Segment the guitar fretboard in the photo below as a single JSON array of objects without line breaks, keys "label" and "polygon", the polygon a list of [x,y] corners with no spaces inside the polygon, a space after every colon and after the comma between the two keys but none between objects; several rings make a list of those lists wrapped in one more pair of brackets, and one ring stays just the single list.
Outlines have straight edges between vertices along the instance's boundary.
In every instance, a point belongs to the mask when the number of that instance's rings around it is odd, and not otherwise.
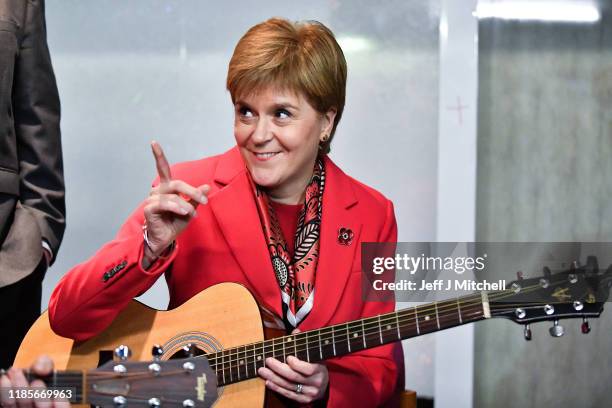
[{"label": "guitar fretboard", "polygon": [[71,389],[74,393],[69,401],[74,401],[77,403],[84,403],[83,386],[83,372],[79,371],[55,371],[48,376],[38,376],[27,370],[24,374],[29,384],[34,380],[40,380],[44,382],[47,388],[55,388],[59,391]]},{"label": "guitar fretboard", "polygon": [[377,316],[272,339],[233,348],[207,355],[210,364],[217,374],[217,385],[222,386],[256,377],[258,369],[265,366],[265,358],[272,357],[285,363],[288,356],[295,356],[301,360],[313,363],[406,339],[438,331],[490,317],[486,294],[479,294],[419,306]]}]

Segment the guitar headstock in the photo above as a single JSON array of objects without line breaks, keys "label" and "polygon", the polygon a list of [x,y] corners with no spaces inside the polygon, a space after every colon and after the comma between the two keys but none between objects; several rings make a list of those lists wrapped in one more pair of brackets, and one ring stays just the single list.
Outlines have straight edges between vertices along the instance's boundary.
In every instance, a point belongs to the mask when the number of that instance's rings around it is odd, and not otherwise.
[{"label": "guitar headstock", "polygon": [[87,372],[87,400],[89,404],[100,406],[113,406],[117,407],[136,406],[156,407],[161,406],[186,407],[210,407],[217,399],[216,373],[210,367],[206,358],[202,357],[161,361],[152,361],[146,362],[110,361],[98,368]]},{"label": "guitar headstock", "polygon": [[517,279],[506,286],[506,291],[490,295],[489,301],[491,309],[491,316],[508,318],[520,324],[526,324],[525,337],[529,341],[532,334],[527,324],[542,321],[554,321],[554,325],[550,330],[551,336],[558,337],[563,335],[563,328],[557,324],[559,319],[574,318],[583,318],[582,332],[586,334],[590,331],[587,318],[598,318],[603,311],[604,303],[608,300],[612,279],[612,265],[604,272],[600,271],[597,259],[589,255],[586,265],[580,266],[575,262],[568,270],[553,274],[544,266],[543,275],[535,278],[523,278],[519,271]]}]

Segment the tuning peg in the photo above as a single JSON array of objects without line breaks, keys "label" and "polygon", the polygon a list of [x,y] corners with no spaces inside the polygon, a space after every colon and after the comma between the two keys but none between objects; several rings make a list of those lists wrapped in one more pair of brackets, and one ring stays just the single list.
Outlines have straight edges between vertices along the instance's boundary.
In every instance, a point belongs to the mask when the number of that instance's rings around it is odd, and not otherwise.
[{"label": "tuning peg", "polygon": [[524,335],[524,339],[527,341],[531,341],[532,339],[532,333],[529,324],[525,324],[523,333]]},{"label": "tuning peg", "polygon": [[131,351],[128,346],[124,345],[121,345],[115,349],[114,352],[115,357],[121,361],[125,361],[129,359],[131,356]]},{"label": "tuning peg", "polygon": [[152,408],[157,408],[161,406],[161,402],[159,398],[155,398],[154,396],[154,398],[150,398],[148,401],[148,406]]},{"label": "tuning peg", "polygon": [[190,358],[195,356],[196,348],[192,343],[188,343],[190,344],[185,345],[182,349],[185,355]]},{"label": "tuning peg", "polygon": [[543,274],[546,279],[550,279],[552,274],[550,268],[548,266],[544,266],[543,269]]},{"label": "tuning peg", "polygon": [[524,275],[522,271],[517,271],[516,273],[517,277],[517,281],[518,279],[519,281],[524,279]]},{"label": "tuning peg", "polygon": [[120,395],[113,397],[113,402],[114,406],[118,408],[122,408],[126,406],[127,404],[127,400],[124,396]]},{"label": "tuning peg", "polygon": [[156,345],[153,346],[152,349],[151,353],[154,361],[159,361],[161,358],[164,352],[162,346],[156,344]]},{"label": "tuning peg", "polygon": [[587,318],[585,317],[583,317],[583,321],[581,325],[581,332],[584,334],[588,334],[591,330],[591,328]]},{"label": "tuning peg", "polygon": [[564,330],[563,326],[559,325],[559,324],[558,320],[554,320],[553,325],[549,330],[549,332],[552,337],[559,337],[563,336],[564,332]]}]

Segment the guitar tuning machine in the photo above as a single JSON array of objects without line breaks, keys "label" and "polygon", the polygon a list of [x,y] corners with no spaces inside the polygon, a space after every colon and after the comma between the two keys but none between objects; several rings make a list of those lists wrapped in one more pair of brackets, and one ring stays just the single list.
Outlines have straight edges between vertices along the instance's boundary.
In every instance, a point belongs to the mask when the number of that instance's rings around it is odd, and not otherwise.
[{"label": "guitar tuning machine", "polygon": [[152,408],[157,408],[161,406],[161,402],[159,398],[155,398],[154,396],[154,398],[150,398],[148,401],[148,406]]},{"label": "guitar tuning machine", "polygon": [[531,341],[532,339],[532,332],[529,324],[525,324],[523,333],[525,341]]},{"label": "guitar tuning machine", "polygon": [[583,321],[581,325],[581,332],[584,334],[588,334],[591,330],[591,328],[587,318],[585,317],[583,317]]},{"label": "guitar tuning machine", "polygon": [[161,358],[164,352],[162,346],[156,344],[156,345],[153,346],[152,349],[151,353],[154,361],[159,361]]},{"label": "guitar tuning machine", "polygon": [[564,330],[563,326],[559,325],[559,321],[558,320],[554,320],[553,325],[549,330],[550,335],[553,337],[560,337],[564,335]]},{"label": "guitar tuning machine", "polygon": [[130,358],[132,353],[128,346],[124,345],[121,345],[114,350],[114,355],[118,360],[122,361],[126,361]]},{"label": "guitar tuning machine", "polygon": [[149,372],[153,374],[154,375],[160,375],[161,371],[161,365],[156,362],[154,362],[150,364],[149,363],[148,368]]},{"label": "guitar tuning machine", "polygon": [[113,397],[113,402],[114,406],[118,408],[122,408],[126,406],[127,405],[127,401],[125,397],[121,395],[120,395]]},{"label": "guitar tuning machine", "polygon": [[121,364],[118,364],[113,367],[113,371],[117,374],[121,375],[125,375],[127,373],[127,369],[125,365]]}]

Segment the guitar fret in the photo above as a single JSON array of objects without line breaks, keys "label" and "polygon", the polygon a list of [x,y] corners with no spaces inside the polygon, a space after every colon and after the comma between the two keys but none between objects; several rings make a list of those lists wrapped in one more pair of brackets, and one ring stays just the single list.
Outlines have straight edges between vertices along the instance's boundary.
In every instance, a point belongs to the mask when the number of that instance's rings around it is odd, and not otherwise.
[{"label": "guitar fret", "polygon": [[285,341],[282,340],[282,337],[281,340],[283,348],[283,357],[282,361],[285,362],[286,362],[286,354],[285,345]]},{"label": "guitar fret", "polygon": [[241,378],[241,364],[242,360],[240,358],[240,346],[236,347],[236,357],[234,361],[237,370],[238,376],[238,380],[242,379]]},{"label": "guitar fret", "polygon": [[350,335],[349,328],[348,324],[346,324],[347,342],[348,348],[348,352],[351,353]]},{"label": "guitar fret", "polygon": [[437,302],[434,302],[434,306],[436,315],[436,320],[438,329],[440,329],[440,325],[438,311]]},{"label": "guitar fret", "polygon": [[234,369],[236,369],[237,373],[236,372],[237,380],[240,380],[240,367],[238,364],[238,358],[239,360],[238,351],[238,347],[235,347],[234,350],[234,356],[232,357],[231,364]]},{"label": "guitar fret", "polygon": [[245,369],[245,378],[247,378],[249,377],[248,370],[247,349],[246,344],[244,347],[244,359],[241,363],[241,365],[244,365]]},{"label": "guitar fret", "polygon": [[230,349],[229,352],[229,367],[230,377],[230,381],[233,382],[232,362],[232,349]]},{"label": "guitar fret", "polygon": [[382,329],[380,315],[378,317],[378,323],[379,333],[380,343],[383,344],[383,340]]},{"label": "guitar fret", "polygon": [[226,383],[225,374],[225,352],[223,351],[221,351],[222,367],[222,373],[223,381],[224,385]]},{"label": "guitar fret", "polygon": [[399,321],[399,313],[396,312],[395,315],[397,330],[398,341],[399,340],[401,340],[400,326]]},{"label": "guitar fret", "polygon": [[364,320],[362,318],[361,322],[362,330],[363,344],[365,350],[367,348],[365,332]]},{"label": "guitar fret", "polygon": [[306,342],[306,348],[307,360],[310,364],[310,357],[309,352],[310,346],[308,338],[308,332],[305,332]]},{"label": "guitar fret", "polygon": [[[332,326],[332,331],[331,329],[332,335],[332,339],[333,353],[335,357],[337,355],[336,350],[335,335],[335,331],[333,327]],[[350,352],[350,347],[349,350]]]},{"label": "guitar fret", "polygon": [[415,317],[417,331],[418,332],[416,333],[420,335],[420,331],[419,322],[418,312],[417,310],[418,306],[416,306],[414,307]]},{"label": "guitar fret", "polygon": [[262,342],[261,353],[257,350],[259,349],[255,347],[254,354],[254,362],[255,372],[256,374],[259,367],[258,368],[258,363],[262,363],[262,367],[263,365],[263,361],[265,358],[264,350],[265,348],[265,342]]},{"label": "guitar fret", "polygon": [[253,375],[255,376],[257,373],[257,365],[256,367],[257,355],[255,345],[256,344],[253,344],[251,352],[252,353],[253,363]]},{"label": "guitar fret", "polygon": [[459,298],[458,296],[456,299],[458,314],[460,324],[462,324],[463,323],[461,314],[461,310]]},{"label": "guitar fret", "polygon": [[320,330],[320,341],[322,353],[322,359],[330,358],[337,355],[336,351],[334,335],[334,327],[328,327]]},{"label": "guitar fret", "polygon": [[234,350],[234,355],[231,360],[232,362],[231,364],[234,369],[236,369],[236,374],[237,380],[240,380],[240,367],[238,363],[239,359],[239,347],[235,347]]},{"label": "guitar fret", "polygon": [[322,331],[318,330],[318,335],[319,347],[320,355],[320,359],[323,360],[322,346],[321,341],[321,332]]}]

